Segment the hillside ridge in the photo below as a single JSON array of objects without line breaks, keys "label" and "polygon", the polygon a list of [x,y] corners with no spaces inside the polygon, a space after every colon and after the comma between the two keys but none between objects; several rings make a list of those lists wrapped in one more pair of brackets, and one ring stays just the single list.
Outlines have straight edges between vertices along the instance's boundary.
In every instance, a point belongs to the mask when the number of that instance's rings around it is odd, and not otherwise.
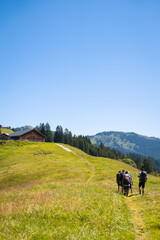
[{"label": "hillside ridge", "polygon": [[132,132],[111,131],[104,131],[91,136],[86,136],[91,140],[92,144],[99,145],[101,141],[106,147],[114,148],[126,154],[131,152],[139,154],[146,156],[151,156],[155,158],[156,159],[160,159],[160,139],[155,137],[151,137],[145,136]]}]

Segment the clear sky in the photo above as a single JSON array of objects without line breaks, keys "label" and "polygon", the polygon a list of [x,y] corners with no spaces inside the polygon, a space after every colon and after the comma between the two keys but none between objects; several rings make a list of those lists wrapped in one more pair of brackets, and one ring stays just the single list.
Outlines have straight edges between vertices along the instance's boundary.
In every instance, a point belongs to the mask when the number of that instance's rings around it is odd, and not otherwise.
[{"label": "clear sky", "polygon": [[148,136],[160,137],[160,0],[154,0],[44,0],[0,0],[0,7],[0,111],[0,124],[13,127],[28,125],[34,126],[48,122],[53,130],[59,125],[70,130],[75,134],[91,135],[104,131],[115,131],[134,132]]}]

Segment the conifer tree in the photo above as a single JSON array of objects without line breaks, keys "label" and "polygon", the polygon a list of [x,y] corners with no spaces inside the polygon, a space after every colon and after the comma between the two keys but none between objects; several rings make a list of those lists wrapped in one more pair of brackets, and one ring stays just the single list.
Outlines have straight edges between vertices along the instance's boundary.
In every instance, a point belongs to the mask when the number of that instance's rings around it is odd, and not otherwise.
[{"label": "conifer tree", "polygon": [[65,144],[69,144],[69,130],[66,128],[64,132],[64,142]]},{"label": "conifer tree", "polygon": [[45,129],[45,124],[43,123],[41,123],[39,128],[41,133],[45,136],[46,132]]},{"label": "conifer tree", "polygon": [[72,146],[73,146],[73,139],[71,131],[69,131],[68,136],[68,144]]},{"label": "conifer tree", "polygon": [[64,141],[63,129],[62,126],[60,126],[60,125],[56,127],[56,130],[54,136],[54,141],[59,143],[63,143]]},{"label": "conifer tree", "polygon": [[149,155],[149,157],[144,159],[143,166],[142,167],[149,173],[151,173],[153,170],[153,163],[151,158]]},{"label": "conifer tree", "polygon": [[53,134],[50,128],[50,127],[49,123],[46,123],[45,128],[46,138],[46,142],[53,142]]}]

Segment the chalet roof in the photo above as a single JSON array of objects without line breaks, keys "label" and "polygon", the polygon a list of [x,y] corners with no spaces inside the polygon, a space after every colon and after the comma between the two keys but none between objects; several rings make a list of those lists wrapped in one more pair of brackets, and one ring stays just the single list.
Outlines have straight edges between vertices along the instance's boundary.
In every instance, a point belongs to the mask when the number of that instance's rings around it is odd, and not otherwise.
[{"label": "chalet roof", "polygon": [[8,133],[0,133],[0,137],[2,135],[10,136],[9,135]]},{"label": "chalet roof", "polygon": [[17,131],[9,135],[9,137],[19,137],[25,134],[34,130],[35,131],[45,138],[45,136],[35,129],[29,129],[27,130]]}]

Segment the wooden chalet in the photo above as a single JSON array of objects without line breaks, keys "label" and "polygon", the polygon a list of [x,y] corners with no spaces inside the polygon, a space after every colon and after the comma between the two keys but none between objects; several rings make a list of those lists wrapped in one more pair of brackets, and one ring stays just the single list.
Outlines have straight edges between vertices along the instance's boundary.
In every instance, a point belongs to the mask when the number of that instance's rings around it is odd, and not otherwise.
[{"label": "wooden chalet", "polygon": [[1,133],[0,136],[0,140],[8,140],[9,139],[9,135],[6,133]]},{"label": "wooden chalet", "polygon": [[35,129],[30,129],[28,130],[18,131],[13,133],[9,135],[9,139],[12,140],[28,141],[43,142],[45,142],[45,136]]}]

